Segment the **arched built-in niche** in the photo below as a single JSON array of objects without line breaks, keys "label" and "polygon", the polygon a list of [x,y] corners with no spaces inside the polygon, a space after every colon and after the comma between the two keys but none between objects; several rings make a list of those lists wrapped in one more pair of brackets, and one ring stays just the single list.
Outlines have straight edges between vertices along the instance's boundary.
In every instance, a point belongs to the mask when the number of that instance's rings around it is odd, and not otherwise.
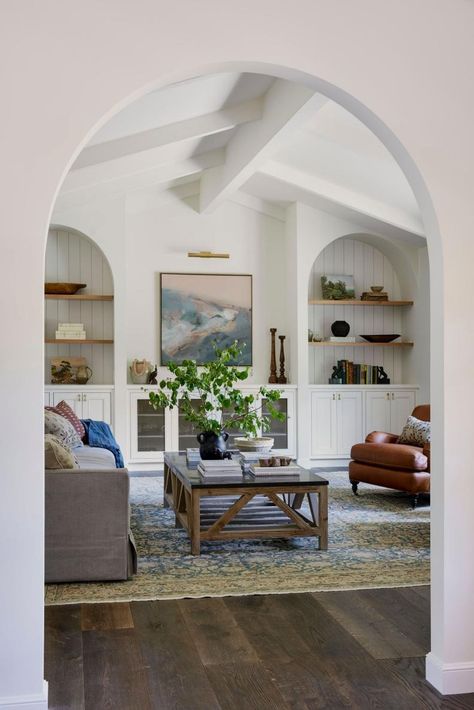
[{"label": "arched built-in niche", "polygon": [[[79,291],[79,295],[113,296],[113,276],[108,260],[92,239],[74,229],[61,226],[53,226],[49,229],[45,260],[45,282],[71,282],[87,284],[86,288]],[[45,299],[45,340],[54,339],[58,323],[83,323],[88,340],[114,340],[114,321],[113,300]],[[51,383],[51,358],[73,356],[84,357],[93,372],[89,384],[114,384],[114,353],[112,343],[93,343],[81,344],[79,340],[77,344],[57,344],[45,343],[45,384]]]},{"label": "arched built-in niche", "polygon": [[[369,291],[372,285],[383,285],[390,300],[413,299],[417,292],[416,276],[418,264],[408,266],[409,262],[405,260],[403,272],[399,274],[394,264],[384,251],[383,241],[373,237],[344,237],[331,243],[319,254],[312,268],[309,281],[309,301],[322,299],[321,278],[323,274],[353,275],[356,299],[360,299],[362,292]],[[312,333],[327,339],[331,336],[331,324],[336,320],[346,320],[351,326],[350,334],[360,340],[360,334],[387,333],[399,333],[402,340],[411,340],[413,335],[414,311],[418,304],[411,307],[337,305],[336,301],[333,305],[309,305],[308,326]],[[309,346],[309,384],[327,384],[334,364],[339,360],[346,359],[357,363],[383,366],[393,384],[414,384],[413,348],[379,347],[368,345],[363,347],[325,347]],[[429,368],[427,352],[426,367]]]}]

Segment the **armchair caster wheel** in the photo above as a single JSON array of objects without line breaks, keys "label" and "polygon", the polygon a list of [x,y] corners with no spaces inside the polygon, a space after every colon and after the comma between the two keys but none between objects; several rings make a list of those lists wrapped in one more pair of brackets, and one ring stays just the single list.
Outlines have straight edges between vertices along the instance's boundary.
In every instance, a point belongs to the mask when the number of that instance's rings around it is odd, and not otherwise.
[{"label": "armchair caster wheel", "polygon": [[354,495],[358,496],[358,482],[351,482],[352,491]]}]

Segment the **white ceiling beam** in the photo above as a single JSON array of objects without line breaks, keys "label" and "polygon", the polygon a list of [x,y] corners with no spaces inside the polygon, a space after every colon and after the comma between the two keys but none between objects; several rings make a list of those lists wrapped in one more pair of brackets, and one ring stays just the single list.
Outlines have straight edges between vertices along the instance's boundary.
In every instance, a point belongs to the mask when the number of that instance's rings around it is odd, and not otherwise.
[{"label": "white ceiling beam", "polygon": [[388,235],[405,240],[420,246],[425,244],[424,230],[420,219],[398,208],[376,200],[367,195],[357,192],[275,161],[269,161],[261,171],[246,183],[245,190],[267,200],[272,198],[283,205],[298,201],[331,213],[339,217],[356,222],[361,226],[367,229],[384,232]]},{"label": "white ceiling beam", "polygon": [[170,144],[202,138],[206,136],[231,130],[237,126],[250,122],[258,120],[262,117],[263,105],[263,98],[257,98],[211,113],[118,138],[86,147],[81,153],[73,165],[71,170],[76,170],[156,148]]},{"label": "white ceiling beam", "polygon": [[[124,179],[157,169],[158,173],[162,168],[166,173],[169,168],[173,173],[173,164],[186,164],[190,161],[195,160],[199,163],[206,164],[206,159],[200,157],[208,153],[215,153],[205,142],[196,138],[192,143],[188,142],[168,144],[145,151],[128,155],[112,160],[68,172],[60,192],[65,193],[98,185],[102,183]],[[215,166],[215,162],[211,158],[211,166]],[[221,140],[211,138],[210,140]],[[219,145],[216,149],[221,149]]]},{"label": "white ceiling beam", "polygon": [[270,87],[264,98],[262,117],[259,121],[241,126],[232,137],[226,147],[226,159],[224,165],[211,171],[207,171],[201,178],[200,212],[209,212],[241,187],[262,164],[273,155],[296,129],[306,123],[327,101],[325,97],[299,84],[279,79]]},{"label": "white ceiling beam", "polygon": [[82,204],[100,199],[110,199],[137,190],[170,183],[177,180],[199,175],[203,170],[221,164],[224,160],[224,149],[217,149],[200,154],[179,162],[160,165],[150,169],[131,174],[124,175],[95,184],[89,184],[82,187],[67,191],[62,190],[58,197],[58,203],[72,206]]}]

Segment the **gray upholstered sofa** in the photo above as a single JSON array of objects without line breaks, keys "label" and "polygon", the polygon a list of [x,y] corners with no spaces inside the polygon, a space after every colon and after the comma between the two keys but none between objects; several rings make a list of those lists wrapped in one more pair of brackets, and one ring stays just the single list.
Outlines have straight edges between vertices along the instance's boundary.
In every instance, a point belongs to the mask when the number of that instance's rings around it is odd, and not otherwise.
[{"label": "gray upholstered sofa", "polygon": [[74,450],[81,468],[69,470],[45,470],[45,581],[49,583],[125,580],[136,572],[137,563],[135,547],[129,524],[129,479],[127,469],[116,469],[113,455],[107,450],[85,446]]}]

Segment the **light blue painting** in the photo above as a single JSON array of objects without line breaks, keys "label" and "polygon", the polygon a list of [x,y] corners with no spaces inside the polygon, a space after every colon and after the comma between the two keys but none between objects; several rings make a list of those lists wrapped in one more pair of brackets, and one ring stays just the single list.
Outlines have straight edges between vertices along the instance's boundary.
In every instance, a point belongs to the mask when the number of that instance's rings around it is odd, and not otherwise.
[{"label": "light blue painting", "polygon": [[243,351],[237,362],[231,364],[248,366],[252,364],[252,275],[216,274],[161,274],[161,364],[165,365],[171,361],[179,363],[186,359],[195,360],[199,365],[215,360],[214,345],[223,348],[231,346],[236,340]]}]

